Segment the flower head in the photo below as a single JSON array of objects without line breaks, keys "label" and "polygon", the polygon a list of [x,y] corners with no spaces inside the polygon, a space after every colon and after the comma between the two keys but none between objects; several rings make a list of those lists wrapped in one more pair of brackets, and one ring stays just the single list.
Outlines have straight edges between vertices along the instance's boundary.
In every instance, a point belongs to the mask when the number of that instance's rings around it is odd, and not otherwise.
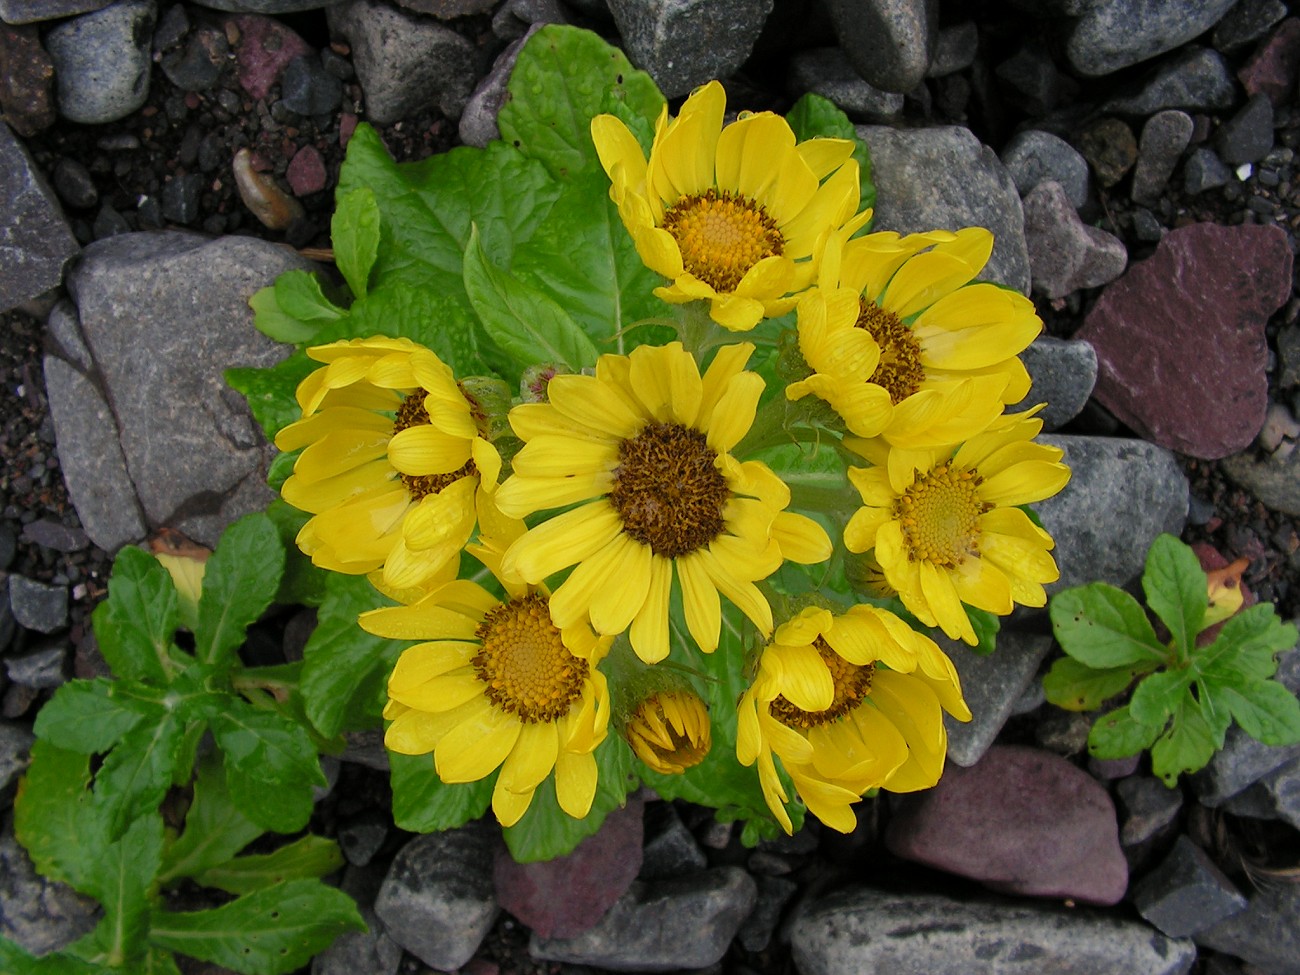
[{"label": "flower head", "polygon": [[806,806],[825,824],[847,834],[857,823],[852,807],[867,790],[913,791],[933,786],[942,774],[947,745],[942,710],[961,720],[970,720],[954,666],[931,639],[914,631],[890,612],[860,604],[840,616],[812,606],[779,627],[760,657],[757,677],[739,701],[737,757],[744,766],[757,763],[761,788],[771,810],[788,833],[793,827],[784,805],[789,799],[774,762],[778,758]]},{"label": "flower head", "polygon": [[[425,640],[403,651],[389,680],[385,743],[392,751],[412,755],[433,753],[435,769],[444,783],[478,782],[500,769],[493,791],[492,808],[502,825],[513,825],[527,811],[535,790],[554,770],[558,805],[571,816],[582,819],[590,810],[598,779],[594,750],[606,737],[610,708],[606,680],[597,667],[612,640],[596,636],[585,623],[562,628],[551,618],[548,592],[497,572],[507,598],[499,599],[472,581],[455,579],[458,560],[435,576],[426,594],[409,605],[364,612],[358,621],[365,630],[384,637]],[[490,557],[503,546],[494,542],[478,549]]]},{"label": "flower head", "polygon": [[1002,616],[1011,612],[1015,603],[1042,607],[1046,601],[1043,585],[1060,577],[1050,553],[1054,540],[1019,507],[1055,495],[1071,476],[1058,447],[1032,442],[1042,424],[1027,413],[1003,416],[985,431],[959,445],[925,450],[888,449],[878,441],[845,440],[877,466],[849,469],[849,476],[864,502],[845,527],[844,542],[851,552],[873,551],[889,585],[897,592],[905,607],[926,625],[940,627],[950,637],[974,644],[978,641],[962,603]]},{"label": "flower head", "polygon": [[709,301],[712,320],[732,330],[749,330],[764,317],[780,316],[794,307],[795,294],[810,286],[816,269],[816,256],[829,233],[847,224],[856,231],[869,216],[859,214],[859,176],[849,140],[814,139],[798,144],[788,122],[773,113],[746,113],[724,128],[725,92],[716,80],[694,91],[674,120],[661,113],[648,159],[630,130],[612,114],[595,117],[590,129],[601,162],[611,181],[611,195],[644,263],[671,281],[655,293],[668,302]]},{"label": "flower head", "polygon": [[395,589],[418,586],[456,555],[474,530],[476,493],[494,489],[502,465],[497,450],[484,436],[476,407],[457,383],[451,371],[434,353],[407,339],[376,337],[343,341],[308,349],[309,357],[327,364],[308,375],[296,391],[303,418],[279,431],[275,443],[283,451],[304,448],[280,493],[287,502],[314,515],[299,532],[297,544],[318,566],[345,573],[362,574],[382,569],[382,584]]},{"label": "flower head", "polygon": [[719,643],[721,592],[767,634],[772,628],[771,608],[754,583],[776,571],[784,558],[811,564],[830,556],[830,540],[817,522],[786,510],[790,489],[762,462],[739,462],[730,453],[752,424],[764,380],[743,369],[754,347],[748,343],[721,347],[704,375],[678,342],[661,347],[641,346],[628,355],[602,355],[593,375],[560,375],[548,383],[549,402],[517,405],[510,413],[511,425],[525,445],[513,459],[513,473],[495,493],[496,504],[508,516],[522,518],[543,510],[574,506],[535,525],[506,551],[502,567],[535,584],[570,566],[577,566],[554,591],[550,612],[562,628],[587,618],[602,635],[629,631],[630,642],[641,660],[655,663],[669,653],[669,607],[674,575],[680,584],[686,625],[700,649],[710,653]]},{"label": "flower head", "polygon": [[641,700],[623,726],[623,735],[639,759],[654,771],[664,774],[678,774],[704,760],[711,746],[711,729],[707,706],[697,694],[685,688],[666,690],[650,694]]},{"label": "flower head", "polygon": [[960,441],[986,427],[1009,404],[1017,402],[1029,392],[1029,376],[1018,356],[1040,332],[1041,324],[1030,301],[1021,294],[987,283],[970,283],[990,257],[993,235],[980,227],[954,233],[939,231],[902,237],[892,233],[874,233],[853,240],[838,232],[828,244],[820,271],[818,289],[803,297],[798,307],[798,346],[812,374],[786,388],[790,400],[812,394],[824,399],[840,416],[851,433],[861,437],[881,437],[894,446],[929,447]]}]

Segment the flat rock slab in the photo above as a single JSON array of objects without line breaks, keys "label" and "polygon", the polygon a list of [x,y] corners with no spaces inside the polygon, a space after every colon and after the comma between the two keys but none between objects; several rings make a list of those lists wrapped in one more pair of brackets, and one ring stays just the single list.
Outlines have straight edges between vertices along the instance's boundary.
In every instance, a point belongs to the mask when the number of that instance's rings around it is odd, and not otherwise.
[{"label": "flat rock slab", "polygon": [[1204,459],[1220,459],[1248,446],[1263,426],[1268,403],[1266,321],[1290,297],[1293,259],[1283,229],[1273,226],[1195,224],[1168,232],[1153,254],[1106,288],[1075,337],[1092,343],[1100,366],[1094,396],[1119,419],[1147,439],[1175,451]]},{"label": "flat rock slab", "polygon": [[6,311],[59,285],[66,262],[77,253],[78,247],[52,192],[24,147],[7,126],[0,123],[0,211],[5,215],[0,224],[0,310]]}]

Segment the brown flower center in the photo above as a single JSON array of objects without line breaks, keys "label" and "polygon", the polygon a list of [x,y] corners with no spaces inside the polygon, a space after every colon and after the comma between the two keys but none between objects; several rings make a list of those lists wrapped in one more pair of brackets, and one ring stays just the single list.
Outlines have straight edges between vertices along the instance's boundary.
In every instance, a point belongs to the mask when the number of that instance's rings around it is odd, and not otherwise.
[{"label": "brown flower center", "polygon": [[650,423],[635,437],[622,441],[610,501],[621,518],[626,533],[664,558],[676,558],[705,546],[724,530],[723,507],[731,493],[724,476],[716,466],[717,455],[703,433],[675,423]]},{"label": "brown flower center", "polygon": [[477,676],[486,685],[485,696],[498,708],[517,717],[522,722],[553,722],[565,716],[580,697],[588,675],[588,662],[573,655],[563,643],[560,630],[552,623],[546,598],[535,593],[502,604],[487,613],[475,633],[483,646],[472,660]]},{"label": "brown flower center", "polygon": [[845,660],[819,636],[813,645],[830,671],[834,686],[834,695],[831,705],[826,710],[811,712],[797,707],[782,695],[773,700],[769,706],[772,716],[788,727],[805,730],[833,722],[855,710],[870,693],[875,670],[875,664],[857,665]]},{"label": "brown flower center", "polygon": [[944,463],[926,473],[918,474],[913,484],[894,502],[894,516],[899,520],[910,562],[927,561],[941,567],[950,568],[960,565],[969,556],[978,554],[980,533],[978,517],[994,506],[980,499],[978,487],[984,479],[976,472],[954,468],[950,463]]},{"label": "brown flower center", "polygon": [[705,193],[681,198],[665,214],[663,227],[678,243],[685,269],[720,293],[733,292],[747,272],[762,259],[783,253],[784,240],[774,221],[758,203],[726,190],[709,189]]},{"label": "brown flower center", "polygon": [[912,330],[893,313],[864,298],[860,304],[860,311],[856,326],[869,332],[880,348],[880,361],[869,381],[886,389],[895,405],[918,390],[925,377],[924,369],[920,361],[921,350]]},{"label": "brown flower center", "polygon": [[[416,475],[399,472],[399,476],[406,487],[413,501],[417,501],[429,495],[436,494],[461,478],[478,474],[472,458],[456,471],[442,474]],[[426,394],[422,389],[407,395],[397,410],[393,432],[394,436],[406,429],[421,425],[429,425],[431,421],[424,404]]]}]

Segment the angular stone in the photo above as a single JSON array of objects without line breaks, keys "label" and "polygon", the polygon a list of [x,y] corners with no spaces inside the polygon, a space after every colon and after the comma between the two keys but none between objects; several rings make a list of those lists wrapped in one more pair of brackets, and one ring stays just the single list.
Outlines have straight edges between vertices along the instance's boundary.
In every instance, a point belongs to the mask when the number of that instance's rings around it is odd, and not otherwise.
[{"label": "angular stone", "polygon": [[223,11],[237,13],[248,13],[273,15],[325,8],[341,1],[339,0],[193,0],[197,5]]},{"label": "angular stone", "polygon": [[999,975],[1100,975],[1106,973],[1153,975],[1185,975],[1197,958],[1192,941],[1168,939],[1147,925],[1109,915],[1036,906],[1019,902],[982,902],[927,895],[887,893],[864,887],[852,887],[812,901],[794,922],[791,933],[794,962],[801,975],[861,975],[865,972],[959,975],[987,972]]},{"label": "angular stone", "polygon": [[1127,263],[1127,249],[1120,239],[1098,228],[1084,223],[1063,188],[1052,179],[1038,184],[1023,200],[1026,244],[1028,251],[1033,291],[1049,298],[1061,298],[1083,288],[1091,288],[1106,284],[1122,274]]},{"label": "angular stone", "polygon": [[642,863],[636,879],[647,881],[671,878],[705,869],[709,862],[694,837],[682,821],[674,806],[668,802],[652,802],[647,805],[645,815],[645,840],[642,850]]},{"label": "angular stone", "polygon": [[1279,22],[1287,16],[1287,5],[1281,0],[1241,0],[1216,25],[1212,34],[1212,43],[1215,48],[1226,53],[1233,53],[1246,48],[1260,40]]},{"label": "angular stone", "polygon": [[1087,162],[1075,148],[1058,136],[1048,132],[1030,129],[1017,133],[1005,146],[1000,156],[1015,182],[1017,190],[1023,198],[1043,181],[1052,180],[1061,185],[1074,208],[1084,207],[1088,197],[1089,173]]},{"label": "angular stone", "polygon": [[979,46],[979,27],[972,19],[938,29],[936,45],[926,77],[944,77],[971,67],[977,57]]},{"label": "angular stone", "polygon": [[888,92],[907,93],[921,83],[933,57],[938,35],[939,0],[871,0],[865,3],[854,0],[828,0],[827,4],[840,47],[847,52],[861,77],[877,88]]},{"label": "angular stone", "polygon": [[1169,451],[1139,439],[1041,434],[1039,440],[1065,449],[1063,461],[1071,470],[1071,481],[1058,495],[1032,505],[1056,541],[1055,557],[1062,577],[1048,588],[1050,593],[1074,585],[1101,580],[1123,588],[1138,578],[1143,570],[1147,549],[1159,533],[1180,534],[1186,522],[1189,500],[1187,480],[1175,457]]},{"label": "angular stone", "polygon": [[71,121],[89,124],[103,124],[121,119],[142,107],[148,97],[151,62],[151,38],[156,16],[156,0],[122,0],[104,9],[62,22],[48,32],[44,41],[54,64],[60,114]]},{"label": "angular stone", "polygon": [[53,125],[57,117],[54,105],[54,70],[52,61],[43,47],[36,27],[0,27],[0,110],[4,118],[17,134],[24,137],[31,137]]},{"label": "angular stone", "polygon": [[1202,146],[1193,150],[1184,165],[1184,189],[1190,195],[1195,195],[1208,190],[1226,185],[1234,178],[1231,169],[1208,147]]},{"label": "angular stone", "polygon": [[272,17],[249,15],[232,17],[229,22],[238,31],[239,37],[234,48],[239,84],[253,99],[265,98],[288,64],[296,58],[310,54],[312,49],[296,32]]},{"label": "angular stone", "polygon": [[459,136],[464,144],[484,148],[494,139],[501,138],[497,118],[508,97],[508,83],[521,49],[542,25],[534,23],[523,36],[510,43],[494,62],[492,67],[470,96],[461,115],[458,125]]},{"label": "angular stone", "polygon": [[723,866],[676,879],[649,883],[635,882],[594,927],[572,939],[546,939],[533,935],[528,950],[534,958],[605,968],[650,972],[705,968],[718,962],[757,902],[757,883],[740,868]]},{"label": "angular stone", "polygon": [[395,0],[400,5],[418,13],[425,14],[447,20],[487,12],[495,6],[497,0]]},{"label": "angular stone", "polygon": [[496,838],[493,830],[481,821],[451,831],[418,836],[399,851],[379,892],[374,909],[392,939],[431,967],[442,970],[458,969],[474,955],[498,914],[491,877]]},{"label": "angular stone", "polygon": [[1109,100],[1102,106],[1102,110],[1109,113],[1145,117],[1164,109],[1180,109],[1190,112],[1213,112],[1231,109],[1236,102],[1237,87],[1230,68],[1224,56],[1212,49],[1190,45],[1165,61],[1149,76],[1140,82],[1136,94]]},{"label": "angular stone", "polygon": [[323,159],[320,153],[314,146],[305,145],[296,152],[289,164],[285,174],[290,187],[296,196],[302,197],[321,191],[326,187],[328,179]]},{"label": "angular stone", "polygon": [[69,646],[57,644],[22,656],[7,658],[5,662],[6,673],[12,683],[38,690],[49,690],[59,687],[67,681],[66,668],[69,655]]},{"label": "angular stone", "polygon": [[886,830],[885,845],[897,856],[976,880],[995,890],[1022,895],[1073,899],[1092,904],[1111,905],[1124,897],[1129,873],[1120,847],[1114,805],[1103,786],[1071,762],[1050,753],[1022,746],[993,746],[971,769],[950,766],[934,789],[898,797],[890,802],[895,813]]},{"label": "angular stone", "polygon": [[11,575],[9,579],[9,600],[14,617],[18,624],[26,629],[42,633],[52,633],[67,626],[68,598],[68,586],[50,585],[19,575]]},{"label": "angular stone", "polygon": [[1164,193],[1177,164],[1191,140],[1194,124],[1191,116],[1184,112],[1171,109],[1154,114],[1144,123],[1139,142],[1139,153],[1133,176],[1130,195],[1134,202],[1154,206]]},{"label": "angular stone", "polygon": [[1120,781],[1116,787],[1120,807],[1124,813],[1120,836],[1121,847],[1135,847],[1159,836],[1175,821],[1183,805],[1182,791],[1171,789],[1160,780],[1152,776],[1131,776]]},{"label": "angular stone", "polygon": [[904,96],[898,93],[882,91],[861,78],[843,50],[837,47],[811,49],[795,53],[790,60],[790,86],[792,90],[814,92],[832,101],[853,119],[862,121],[883,122],[897,117],[903,112]]},{"label": "angular stone", "polygon": [[1265,322],[1290,297],[1292,258],[1285,232],[1275,226],[1222,226],[1202,223],[1174,229],[1163,238],[1152,257],[1136,265],[1104,291],[1075,337],[1092,342],[1100,365],[1095,397],[1124,423],[1156,444],[1199,458],[1219,459],[1246,447],[1263,425],[1267,403]]},{"label": "angular stone", "polygon": [[1294,922],[1300,915],[1300,885],[1289,883],[1263,884],[1250,898],[1246,909],[1197,934],[1194,939],[1200,945],[1233,955],[1271,975],[1293,975],[1300,970],[1300,926]]},{"label": "angular stone", "polygon": [[786,905],[799,889],[799,884],[781,877],[758,876],[757,880],[758,894],[756,905],[738,932],[737,939],[746,951],[759,952],[767,950]]},{"label": "angular stone", "polygon": [[7,809],[12,803],[20,777],[30,763],[30,750],[35,738],[28,726],[20,723],[0,722],[0,808]]},{"label": "angular stone", "polygon": [[1043,431],[1050,433],[1065,425],[1082,411],[1095,385],[1097,370],[1096,354],[1089,343],[1079,340],[1065,340],[1041,334],[1020,356],[1031,378],[1031,388],[1022,401],[1008,408],[1014,411],[1041,404],[1047,404],[1037,415],[1043,422]]},{"label": "angular stone", "polygon": [[42,955],[59,949],[91,931],[99,920],[99,907],[93,899],[78,894],[70,887],[38,875],[25,851],[13,835],[12,814],[6,813],[0,823],[0,935],[11,939],[31,954]]},{"label": "angular stone", "polygon": [[1288,18],[1280,23],[1265,42],[1250,56],[1237,75],[1248,95],[1265,94],[1275,106],[1279,106],[1290,99],[1295,91],[1297,75],[1300,70],[1300,18]]},{"label": "angular stone", "polygon": [[971,722],[960,722],[945,713],[944,718],[948,736],[947,757],[961,767],[971,767],[980,761],[1012,714],[1020,696],[1031,683],[1035,682],[1040,665],[1054,645],[1050,635],[1004,630],[997,636],[997,651],[991,654],[978,654],[964,644],[939,635],[936,639],[958,669],[964,697],[973,715]]},{"label": "angular stone", "polygon": [[1182,834],[1164,860],[1134,886],[1131,898],[1140,915],[1165,934],[1174,938],[1192,936],[1245,909],[1247,900],[1201,848]]},{"label": "angular stone", "polygon": [[1118,183],[1137,162],[1138,144],[1131,129],[1121,118],[1103,117],[1088,125],[1078,136],[1079,149],[1095,173],[1098,183],[1103,187],[1109,187]]},{"label": "angular stone", "polygon": [[0,124],[0,210],[6,217],[0,224],[0,251],[5,257],[0,263],[0,311],[7,311],[59,285],[65,264],[78,251],[78,245],[64,219],[55,197],[25,148],[5,125]]},{"label": "angular stone", "polygon": [[1215,133],[1214,144],[1220,158],[1230,166],[1236,167],[1244,163],[1257,162],[1267,156],[1274,144],[1274,116],[1273,105],[1266,94],[1261,92],[1250,97],[1245,105],[1222,124]]},{"label": "angular stone", "polygon": [[1098,0],[1089,6],[1073,27],[1067,40],[1065,52],[1072,67],[1080,74],[1087,76],[1106,75],[1179,47],[1212,27],[1236,0]]},{"label": "angular stone", "polygon": [[980,143],[968,128],[954,126],[904,130],[878,126],[859,126],[856,131],[869,147],[878,194],[874,229],[908,233],[978,226],[991,230],[995,241],[992,256],[979,277],[1028,293],[1030,277],[1020,198],[1010,174],[990,148]]},{"label": "angular stone", "polygon": [[25,24],[65,18],[99,10],[109,5],[114,0],[0,0],[0,21],[10,24]]}]

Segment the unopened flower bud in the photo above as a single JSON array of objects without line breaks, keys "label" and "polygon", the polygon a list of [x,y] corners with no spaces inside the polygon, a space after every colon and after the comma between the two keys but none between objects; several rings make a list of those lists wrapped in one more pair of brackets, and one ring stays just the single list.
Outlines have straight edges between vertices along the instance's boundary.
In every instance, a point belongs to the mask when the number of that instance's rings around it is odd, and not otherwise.
[{"label": "unopened flower bud", "polygon": [[690,690],[678,689],[654,693],[643,699],[623,725],[622,734],[640,760],[652,770],[661,774],[679,774],[702,761],[711,747],[711,729],[707,706],[699,696]]},{"label": "unopened flower bud", "polygon": [[1242,606],[1245,597],[1241,585],[1242,576],[1249,564],[1249,560],[1243,557],[1224,567],[1207,573],[1207,586],[1208,604],[1203,622],[1204,626],[1209,626],[1233,616]]}]

